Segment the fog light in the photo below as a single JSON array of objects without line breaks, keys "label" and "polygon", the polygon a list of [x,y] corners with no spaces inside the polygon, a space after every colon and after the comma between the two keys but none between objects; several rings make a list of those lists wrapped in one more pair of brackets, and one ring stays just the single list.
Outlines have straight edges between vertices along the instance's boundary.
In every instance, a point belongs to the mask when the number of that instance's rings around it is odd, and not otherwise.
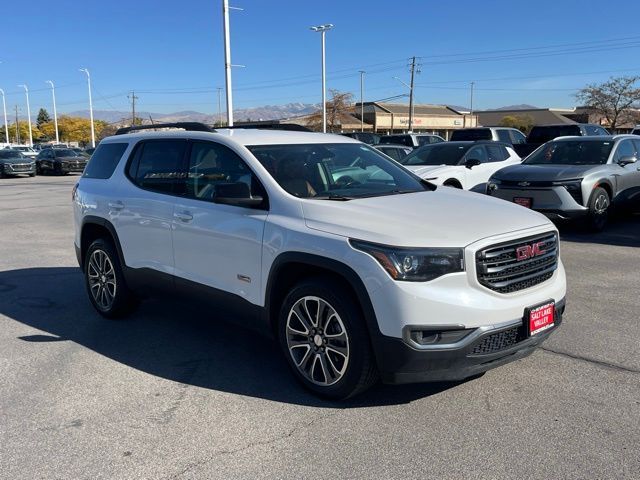
[{"label": "fog light", "polygon": [[409,336],[412,341],[419,345],[430,345],[449,344],[458,342],[475,330],[476,329],[412,329]]}]

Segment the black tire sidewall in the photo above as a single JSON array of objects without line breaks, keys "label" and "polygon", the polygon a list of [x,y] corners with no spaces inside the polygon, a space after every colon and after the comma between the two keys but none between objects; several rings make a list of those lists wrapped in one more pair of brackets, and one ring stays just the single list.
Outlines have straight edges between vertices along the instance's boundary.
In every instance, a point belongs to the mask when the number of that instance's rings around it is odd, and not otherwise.
[{"label": "black tire sidewall", "polygon": [[[348,294],[339,293],[341,288],[330,280],[320,277],[305,280],[293,288],[284,299],[278,318],[277,334],[279,343],[290,367],[296,377],[302,382],[304,386],[318,395],[334,400],[345,399],[360,392],[363,375],[373,360],[368,333],[360,310],[353,299]],[[289,311],[295,302],[306,296],[316,296],[328,302],[338,313],[346,329],[349,340],[349,361],[346,373],[336,384],[328,386],[320,386],[311,382],[299,372],[288,350],[286,334],[286,324]]]},{"label": "black tire sidewall", "polygon": [[[125,281],[120,261],[113,244],[109,241],[101,238],[93,241],[87,250],[84,261],[84,272],[83,270],[85,284],[88,296],[91,303],[98,313],[107,318],[118,318],[128,312],[132,299],[131,293],[128,288]],[[105,310],[99,306],[94,299],[89,287],[88,270],[89,260],[92,254],[95,250],[101,250],[106,253],[113,266],[116,279],[116,294],[110,310]]]}]

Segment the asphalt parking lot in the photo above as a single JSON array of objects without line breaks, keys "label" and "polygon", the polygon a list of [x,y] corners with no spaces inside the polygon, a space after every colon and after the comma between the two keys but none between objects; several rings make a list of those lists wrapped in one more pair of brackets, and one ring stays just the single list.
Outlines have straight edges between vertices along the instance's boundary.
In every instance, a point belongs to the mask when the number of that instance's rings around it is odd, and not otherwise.
[{"label": "asphalt parking lot", "polygon": [[604,234],[594,235],[563,227],[561,250],[569,281],[568,305],[563,327],[536,354],[493,371],[478,379],[456,384],[380,386],[347,403],[328,403],[311,396],[294,381],[274,344],[259,336],[216,320],[216,312],[198,311],[168,299],[145,302],[131,319],[113,322],[101,318],[91,309],[74,255],[70,195],[76,176],[0,179],[0,477],[10,479],[51,478],[142,478],[175,479],[202,478],[336,478],[541,479],[640,478],[640,215],[621,215]]}]

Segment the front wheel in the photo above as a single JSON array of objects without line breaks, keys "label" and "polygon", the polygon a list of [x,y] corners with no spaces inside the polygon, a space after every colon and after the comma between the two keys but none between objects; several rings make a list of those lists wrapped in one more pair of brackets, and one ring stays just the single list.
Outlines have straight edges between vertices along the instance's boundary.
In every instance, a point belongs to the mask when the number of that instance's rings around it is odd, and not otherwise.
[{"label": "front wheel", "polygon": [[588,217],[589,226],[591,230],[598,232],[603,230],[608,222],[608,218],[611,205],[611,201],[606,190],[600,187],[598,187],[593,190],[588,206],[589,210]]},{"label": "front wheel", "polygon": [[285,298],[280,313],[278,327],[278,334],[280,345],[295,376],[302,382],[304,386],[316,394],[330,399],[345,399],[362,392],[374,384],[378,376],[365,325],[360,310],[353,299],[344,289],[336,290],[335,283],[326,278],[319,277],[305,280],[293,288]]},{"label": "front wheel", "polygon": [[96,310],[103,316],[109,318],[115,318],[123,316],[130,312],[136,305],[136,299],[126,284],[119,259],[115,249],[111,242],[102,238],[94,241],[88,249],[85,258],[84,266],[85,282],[90,301]]}]

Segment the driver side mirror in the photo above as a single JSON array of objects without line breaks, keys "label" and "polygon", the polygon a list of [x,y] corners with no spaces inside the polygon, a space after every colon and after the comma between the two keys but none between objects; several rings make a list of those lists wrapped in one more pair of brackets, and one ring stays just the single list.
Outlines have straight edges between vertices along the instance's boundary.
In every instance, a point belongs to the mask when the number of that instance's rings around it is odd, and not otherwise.
[{"label": "driver side mirror", "polygon": [[636,163],[638,159],[634,156],[624,156],[618,160],[618,164],[623,167],[629,164]]},{"label": "driver side mirror", "polygon": [[215,191],[212,199],[214,203],[241,207],[246,208],[258,208],[263,204],[264,200],[261,196],[251,196],[249,187],[246,183],[240,182],[220,184],[215,186]]},{"label": "driver side mirror", "polygon": [[478,166],[482,164],[483,163],[479,160],[474,158],[470,158],[465,161],[465,167],[468,169],[472,169],[474,166]]}]

